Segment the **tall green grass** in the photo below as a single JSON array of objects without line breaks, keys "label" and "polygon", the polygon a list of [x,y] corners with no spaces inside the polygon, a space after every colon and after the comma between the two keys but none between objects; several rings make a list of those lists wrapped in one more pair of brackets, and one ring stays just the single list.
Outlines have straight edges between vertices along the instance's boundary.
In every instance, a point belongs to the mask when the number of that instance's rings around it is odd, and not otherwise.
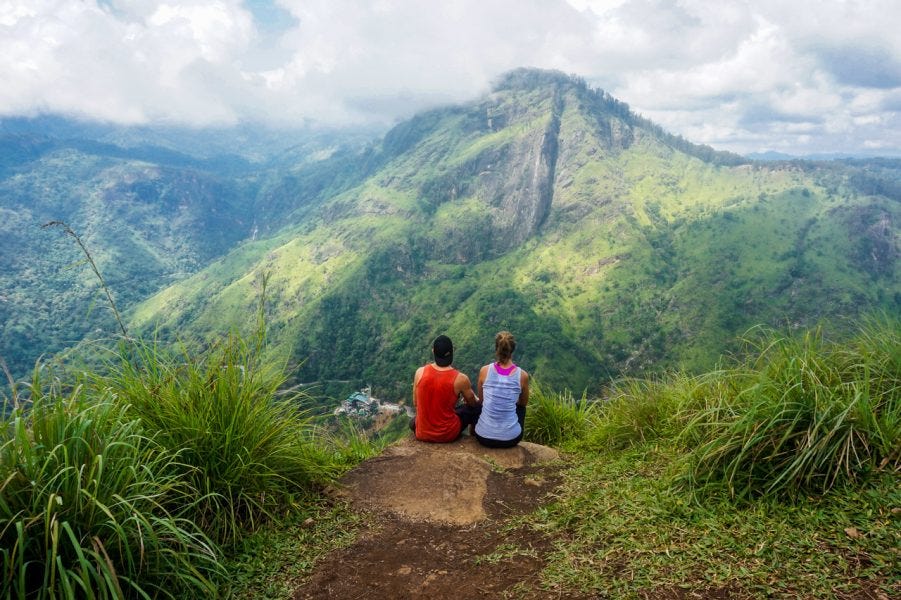
[{"label": "tall green grass", "polygon": [[237,335],[230,335],[201,353],[173,352],[151,343],[134,342],[108,374],[95,382],[99,389],[107,390],[166,447],[178,451],[182,462],[191,467],[185,474],[200,496],[194,504],[192,518],[217,542],[232,543],[245,531],[252,530],[293,503],[296,496],[331,477],[338,468],[314,437],[314,428],[303,408],[303,395],[298,392],[284,394],[280,390],[285,381],[285,372],[267,367],[260,358],[260,344],[249,344]]},{"label": "tall green grass", "polygon": [[560,446],[583,438],[591,427],[595,412],[595,407],[585,394],[576,399],[568,389],[558,393],[549,392],[540,386],[533,383],[526,414],[524,438],[528,441],[553,446]]},{"label": "tall green grass", "polygon": [[111,402],[108,396],[93,397],[81,385],[65,388],[58,379],[45,386],[39,366],[30,387],[24,391],[27,400],[0,427],[0,558],[3,598],[33,598],[210,597],[216,593],[211,579],[220,572],[214,547],[195,524],[170,512],[170,507],[192,506],[197,492],[181,477],[185,469],[178,454],[163,448],[136,418],[127,416],[127,406]]},{"label": "tall green grass", "polygon": [[592,448],[619,449],[646,442],[654,439],[672,437],[674,428],[694,385],[693,379],[681,374],[674,374],[668,379],[646,379],[628,378],[616,381],[611,385],[600,404],[596,424],[586,436],[585,445]]},{"label": "tall green grass", "polygon": [[901,470],[901,327],[895,318],[863,325],[855,338],[843,343],[828,341],[819,329],[798,337],[781,336],[771,331],[762,331],[748,341],[752,352],[748,360],[723,376],[741,384],[725,386],[707,409],[699,412],[684,434],[700,444],[692,456],[689,479],[696,488],[725,487],[731,496],[746,498],[765,495],[821,494],[840,484],[858,482],[877,470]]},{"label": "tall green grass", "polygon": [[[901,463],[901,320],[887,317],[865,321],[852,335],[841,341],[828,340],[820,328],[798,336],[786,336],[759,327],[746,335],[744,352],[726,367],[697,376],[677,372],[655,379],[624,379],[613,382],[602,398],[592,403],[592,413],[584,419],[572,399],[562,401],[551,395],[539,396],[532,436],[546,443],[559,444],[563,437],[578,439],[580,449],[609,450],[659,442],[679,451],[685,458],[686,480],[697,491],[725,490],[734,498],[822,494],[837,485],[858,483],[876,471],[900,471]],[[568,437],[547,432],[570,431]]]},{"label": "tall green grass", "polygon": [[365,448],[357,442],[338,459],[315,438],[311,419],[304,413],[302,393],[285,393],[286,371],[268,367],[261,359],[265,342],[265,293],[268,275],[262,277],[256,332],[250,343],[233,334],[199,352],[175,351],[128,336],[109,291],[87,248],[66,224],[53,221],[76,239],[101,283],[124,335],[118,350],[103,372],[91,369],[65,383],[54,377],[45,387],[42,366],[37,366],[31,385],[21,389],[0,359],[0,366],[9,381],[10,398],[0,394],[3,407],[11,407],[11,416],[0,421],[0,597],[28,599],[215,597],[224,574],[219,543],[233,543],[268,519],[285,514],[307,499],[315,484],[326,481]]}]

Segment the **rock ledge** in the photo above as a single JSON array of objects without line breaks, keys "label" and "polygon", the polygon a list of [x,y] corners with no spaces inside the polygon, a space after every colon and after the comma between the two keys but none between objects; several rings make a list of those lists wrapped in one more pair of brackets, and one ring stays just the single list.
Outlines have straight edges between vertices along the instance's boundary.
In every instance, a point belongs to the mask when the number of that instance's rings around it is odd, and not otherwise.
[{"label": "rock ledge", "polygon": [[360,508],[390,513],[406,520],[463,525],[475,523],[488,517],[482,504],[487,492],[489,475],[494,471],[513,470],[554,461],[560,457],[556,450],[537,444],[523,442],[511,449],[492,449],[483,447],[472,437],[465,436],[455,442],[447,444],[434,444],[417,441],[411,437],[389,447],[380,455],[364,462],[341,478],[336,491]]}]

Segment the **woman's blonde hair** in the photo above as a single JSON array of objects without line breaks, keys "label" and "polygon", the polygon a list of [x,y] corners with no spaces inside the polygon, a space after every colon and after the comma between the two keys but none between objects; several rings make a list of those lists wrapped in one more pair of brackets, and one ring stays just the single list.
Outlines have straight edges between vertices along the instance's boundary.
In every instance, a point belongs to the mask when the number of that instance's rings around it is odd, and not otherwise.
[{"label": "woman's blonde hair", "polygon": [[502,331],[497,333],[495,339],[495,353],[498,361],[503,362],[512,358],[512,355],[516,347],[516,342],[514,336],[508,331]]}]

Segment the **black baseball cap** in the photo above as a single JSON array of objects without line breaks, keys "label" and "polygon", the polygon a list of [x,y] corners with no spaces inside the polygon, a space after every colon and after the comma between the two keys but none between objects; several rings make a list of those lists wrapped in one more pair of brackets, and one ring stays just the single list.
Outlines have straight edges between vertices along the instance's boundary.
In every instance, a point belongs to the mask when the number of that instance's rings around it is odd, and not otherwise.
[{"label": "black baseball cap", "polygon": [[451,365],[453,361],[453,345],[451,339],[445,335],[440,335],[435,340],[433,344],[433,352],[436,364],[443,367]]}]

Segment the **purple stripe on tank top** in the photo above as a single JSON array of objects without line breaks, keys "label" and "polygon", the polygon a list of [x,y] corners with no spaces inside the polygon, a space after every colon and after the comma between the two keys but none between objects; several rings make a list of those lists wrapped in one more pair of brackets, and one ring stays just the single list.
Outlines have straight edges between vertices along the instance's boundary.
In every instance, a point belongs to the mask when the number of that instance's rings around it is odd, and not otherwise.
[{"label": "purple stripe on tank top", "polygon": [[516,365],[512,363],[508,368],[501,367],[499,363],[495,362],[494,366],[497,373],[504,376],[509,376],[516,367]]}]

